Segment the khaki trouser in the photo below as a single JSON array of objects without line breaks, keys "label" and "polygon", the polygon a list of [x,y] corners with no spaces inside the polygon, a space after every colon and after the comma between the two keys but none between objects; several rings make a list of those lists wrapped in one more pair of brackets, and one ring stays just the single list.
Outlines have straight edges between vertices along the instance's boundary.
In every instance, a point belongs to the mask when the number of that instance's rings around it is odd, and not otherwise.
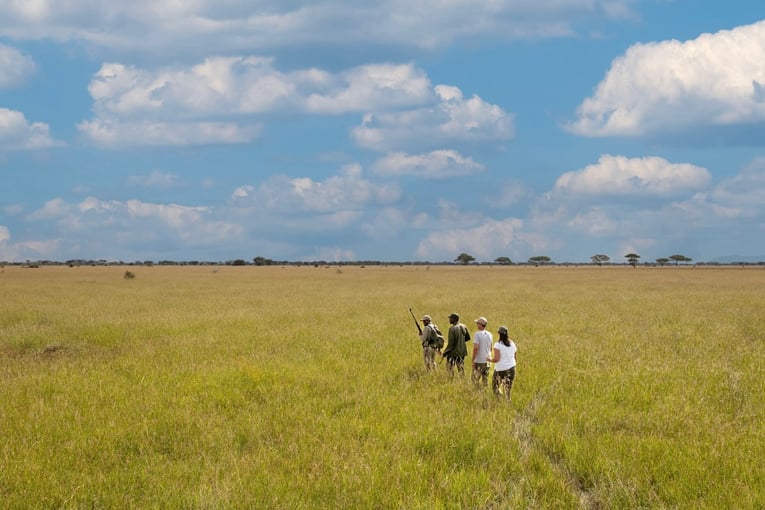
[{"label": "khaki trouser", "polygon": [[456,357],[455,358],[449,357],[447,359],[447,369],[450,374],[453,375],[455,366],[459,374],[464,375],[464,358],[460,358]]},{"label": "khaki trouser", "polygon": [[482,383],[484,387],[488,386],[488,382],[489,368],[488,363],[476,363],[471,376],[473,382],[477,384]]},{"label": "khaki trouser", "polygon": [[436,369],[436,363],[435,359],[437,350],[432,345],[425,344],[423,347],[423,356],[425,368],[427,370]]}]

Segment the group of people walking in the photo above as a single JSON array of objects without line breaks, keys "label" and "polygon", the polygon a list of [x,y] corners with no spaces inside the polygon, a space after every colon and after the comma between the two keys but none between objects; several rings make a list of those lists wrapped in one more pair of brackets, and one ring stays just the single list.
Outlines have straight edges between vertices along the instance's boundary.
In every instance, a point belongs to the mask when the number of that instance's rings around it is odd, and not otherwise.
[{"label": "group of people walking", "polygon": [[[499,339],[494,343],[492,333],[487,330],[488,320],[482,316],[474,320],[477,330],[472,336],[472,380],[477,386],[488,387],[490,364],[494,364],[494,371],[492,377],[492,389],[495,395],[510,399],[510,392],[515,376],[517,346],[509,337],[507,326],[500,326],[497,331]],[[471,335],[467,327],[459,321],[459,314],[453,313],[448,316],[450,324],[443,352],[438,341],[441,332],[433,322],[430,315],[424,315],[421,320],[423,324],[420,338],[423,349],[423,357],[426,370],[433,370],[437,367],[436,360],[437,355],[446,360],[446,368],[452,376],[455,371],[464,376],[465,369],[464,365],[467,354],[467,344],[471,339]]]}]

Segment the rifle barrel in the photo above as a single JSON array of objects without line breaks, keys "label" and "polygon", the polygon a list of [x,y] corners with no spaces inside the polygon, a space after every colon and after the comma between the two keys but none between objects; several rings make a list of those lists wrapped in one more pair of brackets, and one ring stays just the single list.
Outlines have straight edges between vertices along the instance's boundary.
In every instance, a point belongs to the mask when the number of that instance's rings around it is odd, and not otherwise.
[{"label": "rifle barrel", "polygon": [[413,312],[411,307],[410,306],[409,310],[412,317],[415,322],[417,328],[420,335],[422,335],[422,329]]}]

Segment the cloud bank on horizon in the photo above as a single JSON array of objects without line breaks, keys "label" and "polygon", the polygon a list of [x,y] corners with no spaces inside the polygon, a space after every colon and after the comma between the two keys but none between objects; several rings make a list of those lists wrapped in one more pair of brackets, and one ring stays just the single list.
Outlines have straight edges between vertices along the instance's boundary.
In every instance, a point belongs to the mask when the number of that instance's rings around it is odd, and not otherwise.
[{"label": "cloud bank on horizon", "polygon": [[601,253],[620,263],[632,251],[647,261],[679,253],[701,262],[734,255],[741,260],[765,260],[765,24],[754,7],[733,9],[708,1],[561,0],[553,4],[515,0],[485,3],[384,0],[372,6],[349,1],[104,2],[0,2],[0,167],[5,183],[0,192],[0,261],[99,259],[130,262],[136,260],[221,261],[262,256],[278,260],[450,261],[464,251],[485,262],[504,256],[518,262],[542,254],[556,261],[579,262]]}]

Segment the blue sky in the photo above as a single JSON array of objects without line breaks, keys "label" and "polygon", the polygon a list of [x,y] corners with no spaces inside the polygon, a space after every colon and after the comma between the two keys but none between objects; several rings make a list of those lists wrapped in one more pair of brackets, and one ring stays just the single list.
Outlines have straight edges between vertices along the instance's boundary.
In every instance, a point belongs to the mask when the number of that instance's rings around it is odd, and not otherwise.
[{"label": "blue sky", "polygon": [[765,259],[765,12],[760,1],[664,0],[551,0],[291,1],[199,0],[190,1],[0,0],[0,261],[95,259],[129,262],[146,260],[217,261],[262,257],[294,261],[451,261],[463,251],[484,262],[505,256],[519,262],[545,255],[557,262],[585,262],[598,253],[620,262],[632,251],[648,262],[679,253],[698,261]]}]

